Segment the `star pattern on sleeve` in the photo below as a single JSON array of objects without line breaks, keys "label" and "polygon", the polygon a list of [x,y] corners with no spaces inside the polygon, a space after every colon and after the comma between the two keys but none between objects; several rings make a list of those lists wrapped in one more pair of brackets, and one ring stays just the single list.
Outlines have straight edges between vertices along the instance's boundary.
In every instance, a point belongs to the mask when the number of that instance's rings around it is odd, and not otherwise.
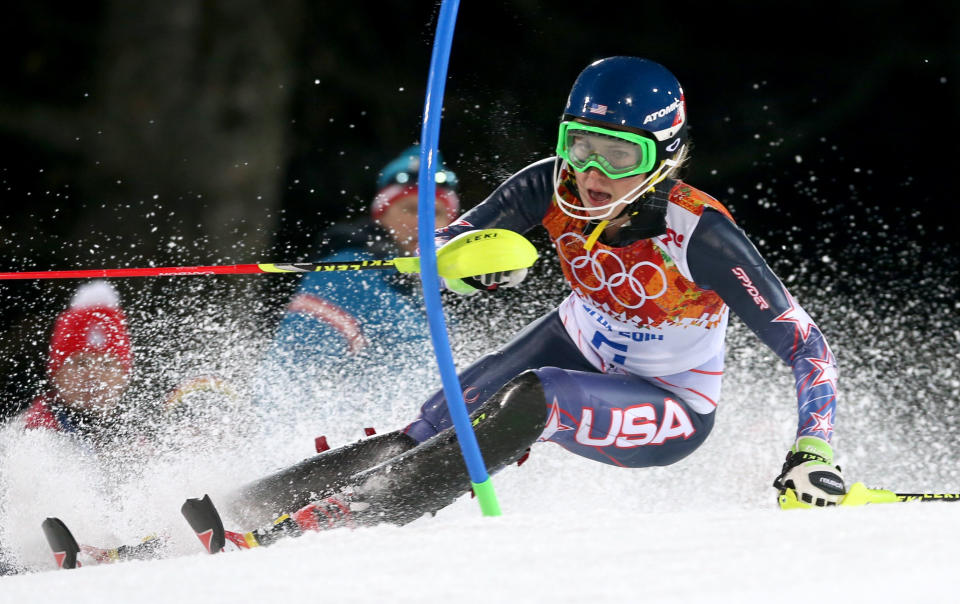
[{"label": "star pattern on sleeve", "polygon": [[816,324],[804,309],[797,304],[795,300],[789,292],[785,290],[783,290],[790,304],[790,308],[772,320],[772,322],[789,323],[794,323],[803,341],[806,342],[810,335],[812,327]]},{"label": "star pattern on sleeve", "polygon": [[817,374],[810,386],[813,387],[824,384],[829,384],[831,388],[835,391],[837,387],[838,372],[837,367],[828,353],[827,358],[807,358],[806,361],[813,365]]},{"label": "star pattern on sleeve", "polygon": [[562,420],[562,414],[557,400],[555,397],[550,408],[550,413],[544,429],[537,441],[544,442],[550,439],[557,431],[568,431],[574,429],[564,424]]},{"label": "star pattern on sleeve", "polygon": [[827,410],[825,414],[812,413],[810,417],[814,422],[813,426],[808,430],[812,433],[819,432],[823,434],[825,439],[829,442],[833,429],[833,425],[832,410]]}]

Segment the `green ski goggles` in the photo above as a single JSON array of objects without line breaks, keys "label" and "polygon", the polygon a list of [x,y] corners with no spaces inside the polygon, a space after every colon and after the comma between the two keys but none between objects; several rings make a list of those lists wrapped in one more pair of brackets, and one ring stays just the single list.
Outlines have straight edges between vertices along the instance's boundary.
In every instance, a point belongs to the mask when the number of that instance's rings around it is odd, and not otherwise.
[{"label": "green ski goggles", "polygon": [[648,173],[653,169],[656,158],[656,143],[653,139],[634,133],[612,130],[574,122],[567,121],[560,124],[556,154],[581,173],[594,166],[611,179],[618,179]]}]

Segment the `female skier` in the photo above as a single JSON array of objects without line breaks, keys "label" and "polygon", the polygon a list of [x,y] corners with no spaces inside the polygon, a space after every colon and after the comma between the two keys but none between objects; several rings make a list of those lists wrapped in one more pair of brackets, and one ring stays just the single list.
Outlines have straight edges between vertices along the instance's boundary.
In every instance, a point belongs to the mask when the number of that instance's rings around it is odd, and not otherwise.
[{"label": "female skier", "polygon": [[[689,147],[685,100],[679,82],[666,68],[648,59],[619,56],[596,61],[583,70],[573,85],[559,127],[556,155],[520,170],[457,222],[437,232],[441,242],[472,229],[503,228],[523,233],[543,224],[555,245],[571,294],[554,310],[527,326],[508,344],[472,364],[459,376],[485,460],[491,473],[520,458],[533,441],[555,442],[575,454],[628,469],[671,464],[699,448],[712,429],[723,375],[725,330],[731,309],[794,371],[798,414],[797,437],[773,486],[794,489],[800,501],[815,506],[835,505],[846,491],[831,448],[837,393],[836,361],[817,325],[789,293],[721,203],[678,178],[677,169],[686,161]],[[442,391],[422,405],[419,416],[404,429],[328,452],[244,487],[237,502],[250,520],[310,503],[290,520],[258,533],[263,542],[276,531],[386,521],[403,523],[446,505],[470,488]],[[525,270],[447,282],[447,288],[463,294],[521,283]]]}]

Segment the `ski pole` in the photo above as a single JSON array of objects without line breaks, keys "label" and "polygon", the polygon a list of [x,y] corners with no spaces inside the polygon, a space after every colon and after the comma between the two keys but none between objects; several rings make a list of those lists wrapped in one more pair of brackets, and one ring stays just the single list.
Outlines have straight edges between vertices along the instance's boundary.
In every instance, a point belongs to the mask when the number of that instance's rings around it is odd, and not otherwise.
[{"label": "ski pole", "polygon": [[[841,499],[837,506],[849,507],[880,503],[929,502],[939,501],[948,502],[960,501],[960,493],[899,493],[884,489],[872,489],[867,487],[860,481],[850,486],[847,493]],[[778,495],[778,503],[781,509],[791,509],[810,508],[815,506],[798,500],[795,490],[787,488]]]},{"label": "ski pole", "polygon": [[[331,272],[367,270],[395,270],[401,273],[420,272],[421,257],[399,257],[394,259],[282,264],[268,263],[227,265],[64,270],[14,272],[0,272],[0,280],[94,278],[236,274]],[[451,241],[437,252],[435,262],[442,277],[453,279],[529,267],[537,258],[537,252],[533,245],[521,235],[505,229],[488,229],[465,233]]]}]

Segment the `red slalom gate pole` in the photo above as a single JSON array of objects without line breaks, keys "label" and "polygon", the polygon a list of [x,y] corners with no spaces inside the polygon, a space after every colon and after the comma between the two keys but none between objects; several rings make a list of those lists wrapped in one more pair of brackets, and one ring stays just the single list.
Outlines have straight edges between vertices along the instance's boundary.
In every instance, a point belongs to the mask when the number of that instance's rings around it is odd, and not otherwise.
[{"label": "red slalom gate pole", "polygon": [[[268,263],[202,266],[53,270],[46,271],[0,272],[0,280],[55,279],[67,279],[235,274],[335,272],[365,270],[395,270],[401,273],[420,273],[421,257],[408,256],[389,259],[332,261],[309,263]],[[456,237],[436,252],[434,261],[439,275],[448,278],[459,278],[531,266],[537,258],[536,248],[520,234],[503,229],[484,229]]]},{"label": "red slalom gate pole", "polygon": [[380,269],[395,269],[405,273],[417,267],[408,267],[409,261],[417,262],[417,258],[399,258],[391,260],[369,260],[342,262],[275,264],[262,263],[258,264],[134,268],[95,269],[12,272],[0,272],[0,280],[105,278],[196,275],[283,273],[294,273]]}]

